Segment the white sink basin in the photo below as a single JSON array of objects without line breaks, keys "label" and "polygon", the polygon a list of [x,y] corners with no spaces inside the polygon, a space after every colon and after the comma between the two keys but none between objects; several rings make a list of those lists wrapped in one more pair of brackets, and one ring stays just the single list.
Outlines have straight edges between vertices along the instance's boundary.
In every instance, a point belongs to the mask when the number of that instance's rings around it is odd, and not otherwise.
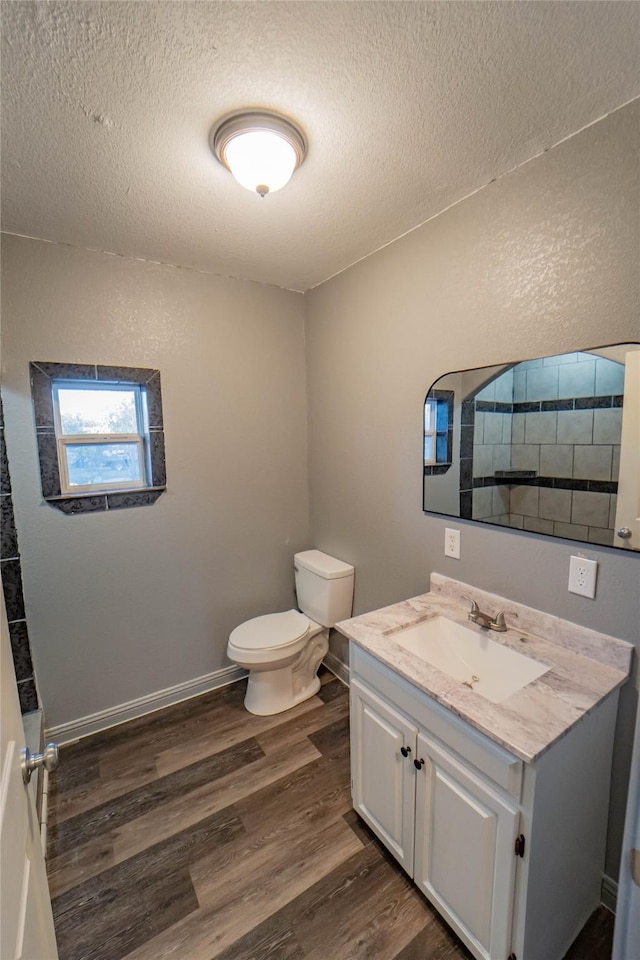
[{"label": "white sink basin", "polygon": [[494,641],[487,632],[474,630],[441,616],[437,616],[390,634],[391,638],[402,647],[494,703],[501,702],[550,670],[551,666],[532,659]]}]

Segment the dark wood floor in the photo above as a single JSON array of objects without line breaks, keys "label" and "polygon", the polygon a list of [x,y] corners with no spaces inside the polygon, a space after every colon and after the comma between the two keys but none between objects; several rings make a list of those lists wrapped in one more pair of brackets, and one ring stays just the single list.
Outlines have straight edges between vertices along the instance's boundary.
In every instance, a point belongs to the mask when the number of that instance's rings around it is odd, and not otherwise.
[{"label": "dark wood floor", "polygon": [[[51,798],[48,866],[60,960],[382,960],[468,960],[470,955],[350,808],[348,689],[324,670],[320,694],[281,716],[254,718],[243,709],[244,681],[64,747]],[[613,918],[603,907],[595,914],[570,951],[567,960],[610,960]]]}]

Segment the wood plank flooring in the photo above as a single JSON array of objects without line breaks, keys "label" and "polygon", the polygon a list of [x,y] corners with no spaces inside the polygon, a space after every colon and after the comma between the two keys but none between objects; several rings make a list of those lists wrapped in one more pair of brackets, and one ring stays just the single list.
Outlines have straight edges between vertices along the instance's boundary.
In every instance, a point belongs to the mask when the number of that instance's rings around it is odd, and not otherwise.
[{"label": "wood plank flooring", "polygon": [[[260,719],[243,710],[244,681],[117,727],[61,749],[61,765],[51,782],[48,870],[60,960],[357,960],[471,960],[466,950],[350,807],[348,690],[324,669],[319,694],[285,714]],[[567,956],[567,960],[611,960],[612,916],[603,908],[593,916]]]}]

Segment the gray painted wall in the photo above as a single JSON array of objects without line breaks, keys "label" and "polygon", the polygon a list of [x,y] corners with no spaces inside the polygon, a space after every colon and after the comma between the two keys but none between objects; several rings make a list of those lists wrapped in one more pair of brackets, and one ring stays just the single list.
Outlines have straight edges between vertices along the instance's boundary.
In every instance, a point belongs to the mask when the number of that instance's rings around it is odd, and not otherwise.
[{"label": "gray painted wall", "polygon": [[[22,238],[3,238],[3,395],[16,518],[23,559],[24,592],[38,684],[49,726],[85,716],[228,666],[225,651],[230,630],[248,617],[294,605],[292,553],[308,546],[303,297],[276,289]],[[67,516],[42,501],[30,396],[28,362],[34,360],[158,367],[162,377],[168,488],[155,505],[102,513]]]},{"label": "gray painted wall", "polygon": [[[446,372],[614,342],[640,340],[638,285],[638,103],[623,109],[520,168],[306,295],[309,410],[311,534],[315,546],[356,565],[355,614],[424,592],[433,570],[638,644],[640,556],[460,521],[462,560],[443,557],[445,519],[422,514],[421,463],[422,406],[428,386]],[[637,677],[622,693],[614,765],[607,872],[617,875],[637,686]],[[582,547],[600,563],[597,597],[592,601],[567,593],[569,556]],[[334,638],[333,652],[345,658],[345,646]]]}]

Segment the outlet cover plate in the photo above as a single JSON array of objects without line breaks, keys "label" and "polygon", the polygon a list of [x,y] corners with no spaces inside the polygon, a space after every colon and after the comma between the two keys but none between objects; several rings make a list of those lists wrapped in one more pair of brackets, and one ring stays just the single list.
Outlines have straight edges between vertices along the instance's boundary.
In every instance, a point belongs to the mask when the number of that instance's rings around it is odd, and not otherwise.
[{"label": "outlet cover plate", "polygon": [[449,528],[445,528],[445,539],[444,552],[445,556],[451,557],[456,559],[460,559],[460,530]]},{"label": "outlet cover plate", "polygon": [[570,565],[568,591],[592,599],[595,597],[598,562],[587,558],[575,556],[570,556]]}]

